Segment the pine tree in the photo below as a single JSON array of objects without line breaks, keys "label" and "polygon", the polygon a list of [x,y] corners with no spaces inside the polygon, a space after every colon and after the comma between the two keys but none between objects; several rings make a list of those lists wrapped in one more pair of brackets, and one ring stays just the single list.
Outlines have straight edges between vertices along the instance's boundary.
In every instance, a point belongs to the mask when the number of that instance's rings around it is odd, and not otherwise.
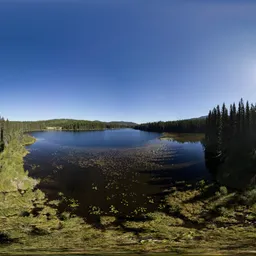
[{"label": "pine tree", "polygon": [[240,104],[240,134],[242,135],[244,133],[245,129],[245,109],[243,100],[241,97]]},{"label": "pine tree", "polygon": [[251,137],[252,145],[251,143],[252,148],[256,148],[256,132],[255,134],[256,128],[256,103],[255,105],[251,104],[250,116],[251,122],[250,124],[251,128],[250,127],[251,133]]},{"label": "pine tree", "polygon": [[217,119],[216,118],[217,125],[217,132],[216,130],[217,134],[217,154],[220,155],[222,150],[222,124],[220,107],[218,104],[216,109]]},{"label": "pine tree", "polygon": [[212,111],[210,110],[206,119],[206,125],[205,134],[205,138],[207,145],[210,141],[211,137],[212,123],[211,125],[212,115]]},{"label": "pine tree", "polygon": [[238,123],[237,116],[237,111],[235,103],[233,103],[232,108],[233,119],[232,122],[232,137],[236,138],[234,137],[236,137],[238,133],[238,129],[237,124]]},{"label": "pine tree", "polygon": [[244,124],[245,122],[244,130],[244,134],[246,141],[246,146],[249,150],[251,148],[251,144],[252,144],[250,139],[251,137],[251,128],[250,130],[251,124],[251,116],[249,103],[247,100],[246,104],[245,113],[245,117]]},{"label": "pine tree", "polygon": [[228,145],[229,137],[230,137],[229,132],[229,120],[228,111],[225,105],[225,103],[223,103],[221,114],[221,120],[219,130],[219,152],[222,156],[223,159],[225,157]]}]

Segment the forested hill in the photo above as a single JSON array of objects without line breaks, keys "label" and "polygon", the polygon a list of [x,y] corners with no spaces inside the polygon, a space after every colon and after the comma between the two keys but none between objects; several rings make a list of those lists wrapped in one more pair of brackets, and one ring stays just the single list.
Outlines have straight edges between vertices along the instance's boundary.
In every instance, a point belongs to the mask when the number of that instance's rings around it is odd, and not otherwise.
[{"label": "forested hill", "polygon": [[137,124],[131,122],[119,121],[108,122],[94,121],[83,120],[67,119],[50,119],[52,120],[30,121],[8,121],[7,119],[7,126],[9,122],[13,128],[17,129],[21,129],[25,131],[29,131],[42,130],[46,129],[50,127],[58,129],[59,127],[63,130],[88,130],[107,129],[118,128],[133,127]]},{"label": "forested hill", "polygon": [[182,133],[204,133],[205,131],[206,121],[206,117],[202,117],[189,119],[184,120],[172,121],[161,122],[163,121],[140,124],[134,127],[136,129],[148,131],[159,132],[172,132],[177,133],[175,132]]},{"label": "forested hill", "polygon": [[110,121],[112,122],[108,122],[108,124],[121,126],[128,127],[133,127],[139,124],[133,122],[119,121]]}]

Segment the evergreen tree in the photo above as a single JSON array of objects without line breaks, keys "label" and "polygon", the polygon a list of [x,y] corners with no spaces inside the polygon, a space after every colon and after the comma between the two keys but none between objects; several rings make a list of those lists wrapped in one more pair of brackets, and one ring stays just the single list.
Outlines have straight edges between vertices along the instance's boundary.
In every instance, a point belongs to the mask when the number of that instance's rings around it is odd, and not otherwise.
[{"label": "evergreen tree", "polygon": [[215,167],[226,165],[221,170],[225,173],[222,177],[226,179],[230,176],[236,176],[237,182],[241,179],[251,179],[251,183],[255,180],[256,172],[256,165],[255,161],[256,157],[256,133],[253,131],[256,131],[256,105],[251,104],[251,106],[247,100],[245,107],[242,98],[238,104],[238,112],[235,104],[230,105],[230,109],[229,114],[224,103],[220,114],[219,105],[211,111],[209,113],[206,124],[207,137],[205,149],[205,155],[208,162],[212,159],[214,159]]},{"label": "evergreen tree", "polygon": [[229,129],[230,131],[229,124],[229,120],[228,111],[225,105],[225,103],[223,103],[221,114],[221,117],[219,129],[219,139],[218,137],[219,144],[218,146],[219,150],[219,154],[223,155],[221,156],[224,157],[225,157],[228,146],[228,142],[230,137],[229,134]]},{"label": "evergreen tree", "polygon": [[238,124],[237,115],[237,111],[235,103],[233,103],[232,108],[233,119],[232,120],[232,136],[230,137],[235,137],[237,135],[238,131],[237,122]]}]

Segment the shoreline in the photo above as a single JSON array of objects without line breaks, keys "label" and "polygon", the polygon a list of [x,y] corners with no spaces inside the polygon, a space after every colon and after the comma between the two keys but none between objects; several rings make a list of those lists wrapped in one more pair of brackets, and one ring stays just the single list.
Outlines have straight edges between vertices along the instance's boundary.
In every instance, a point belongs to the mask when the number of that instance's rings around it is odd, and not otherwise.
[{"label": "shoreline", "polygon": [[25,146],[29,146],[35,143],[37,140],[36,138],[29,134],[25,134],[27,135],[23,135],[23,145]]},{"label": "shoreline", "polygon": [[[6,233],[10,239],[9,243],[0,245],[0,255],[4,253],[13,254],[34,254],[38,253],[55,254],[59,253],[64,254],[82,254],[86,253],[90,254],[109,255],[139,255],[142,253],[163,255],[176,254],[191,255],[195,254],[206,255],[255,255],[254,246],[251,239],[255,228],[236,224],[224,228],[226,219],[222,220],[221,227],[208,227],[203,230],[200,227],[200,223],[195,223],[191,226],[186,226],[185,222],[187,218],[191,218],[190,222],[199,219],[201,212],[205,211],[205,206],[209,207],[208,201],[199,200],[193,204],[187,204],[186,201],[203,194],[202,191],[207,190],[207,185],[202,185],[201,187],[191,188],[187,191],[182,191],[177,186],[176,194],[168,194],[166,205],[169,207],[175,205],[186,218],[184,220],[173,216],[169,209],[164,212],[154,212],[144,219],[139,221],[128,220],[122,221],[123,229],[118,222],[111,223],[101,222],[103,228],[97,229],[78,216],[68,217],[63,218],[62,213],[57,212],[55,208],[51,205],[45,195],[38,198],[34,196],[29,196],[27,200],[36,199],[35,205],[40,203],[44,210],[39,210],[39,215],[27,217],[6,217],[0,225],[1,231]],[[15,143],[11,143],[9,151],[15,150],[20,160],[19,152],[23,152],[26,146],[35,143],[36,139],[29,134],[22,146],[16,147]],[[241,236],[249,243],[245,246],[241,241],[241,250],[235,248]],[[21,195],[19,191],[14,192],[23,199],[31,189],[25,189]],[[36,192],[36,186],[33,185],[32,193]],[[38,233],[33,233],[34,224]],[[13,226],[8,226],[10,221],[13,221]],[[29,204],[27,209],[34,209]],[[100,220],[105,215],[99,215]],[[46,249],[52,247],[52,252]],[[27,174],[23,174],[26,181]],[[24,231],[22,225],[26,225]],[[233,249],[228,250],[229,246]],[[11,232],[14,227],[14,233]],[[17,169],[15,165],[13,169]],[[222,200],[221,196],[218,200]]]},{"label": "shoreline", "polygon": [[162,133],[159,139],[162,140],[176,140],[178,142],[199,142],[203,140],[205,136],[203,133],[169,133],[165,132],[163,133]]},{"label": "shoreline", "polygon": [[28,134],[32,132],[43,132],[50,131],[48,132],[55,131],[68,131],[72,132],[89,131],[101,131],[110,130],[127,129],[135,129],[132,127],[120,127],[116,128],[105,128],[99,129],[101,128],[93,129],[75,129],[77,130],[71,129],[47,129],[35,130],[27,132],[24,133],[28,133]]}]

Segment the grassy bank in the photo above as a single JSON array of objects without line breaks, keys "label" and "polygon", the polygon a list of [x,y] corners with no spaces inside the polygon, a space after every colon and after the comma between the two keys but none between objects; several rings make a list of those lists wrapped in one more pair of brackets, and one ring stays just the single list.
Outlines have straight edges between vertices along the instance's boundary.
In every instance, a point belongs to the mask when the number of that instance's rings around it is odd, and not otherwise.
[{"label": "grassy bank", "polygon": [[36,138],[27,134],[24,134],[23,137],[22,144],[25,146],[31,145],[35,143],[36,142]]},{"label": "grassy bank", "polygon": [[203,133],[163,133],[160,139],[165,140],[174,140],[181,143],[190,142],[198,142],[203,140],[205,136]]},{"label": "grassy bank", "polygon": [[15,137],[0,155],[0,252],[49,251],[98,252],[155,252],[202,253],[247,252],[255,250],[256,232],[256,196],[256,191],[252,189],[244,192],[230,191],[227,188],[212,184],[207,184],[203,181],[193,186],[185,183],[179,183],[167,192],[164,205],[156,212],[143,215],[137,218],[118,219],[115,215],[109,216],[99,216],[100,224],[96,227],[90,225],[83,219],[72,214],[72,207],[77,207],[70,201],[70,212],[58,212],[57,208],[63,198],[58,201],[49,201],[43,192],[36,188],[39,181],[29,177],[23,166],[23,157],[28,153],[24,146],[33,143],[35,139],[27,135],[20,138]]}]

